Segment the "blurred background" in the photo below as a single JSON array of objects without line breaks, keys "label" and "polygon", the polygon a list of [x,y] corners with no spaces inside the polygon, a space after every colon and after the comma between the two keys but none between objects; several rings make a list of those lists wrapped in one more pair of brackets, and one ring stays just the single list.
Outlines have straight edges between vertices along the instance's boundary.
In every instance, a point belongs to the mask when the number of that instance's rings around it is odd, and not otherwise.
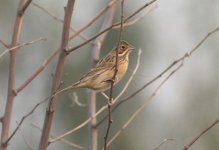
[{"label": "blurred background", "polygon": [[[144,110],[128,127],[110,147],[109,149],[144,150],[142,149],[152,150],[156,147],[165,139],[175,139],[161,146],[159,150],[176,150],[184,148],[196,135],[202,131],[219,117],[219,91],[219,70],[218,66],[219,62],[219,54],[218,45],[219,33],[215,33],[188,59],[184,62],[184,66],[175,74],[162,87],[157,94]],[[127,81],[136,63],[138,48],[142,49],[141,63],[132,83],[123,97],[128,96],[160,73],[175,60],[182,56],[191,49],[210,31],[219,26],[219,1],[215,0],[195,0],[191,1],[179,0],[162,0],[158,2],[158,7],[134,25],[124,28],[123,39],[127,41],[136,47],[136,51],[131,54],[129,70],[125,77],[115,88],[114,97],[120,92]],[[55,50],[60,46],[60,42],[62,29],[62,24],[53,19],[37,7],[30,5],[25,14],[23,27],[20,40],[20,43],[31,41],[41,37],[46,37],[46,41],[23,47],[18,53],[17,60],[17,76],[16,83],[17,87],[22,84],[43,61],[48,57],[51,52]],[[11,132],[17,126],[17,122],[26,114],[38,103],[50,94],[52,83],[52,78],[58,58],[57,56],[37,78],[20,93],[15,100],[11,125]],[[70,91],[60,96],[57,107],[51,133],[54,135],[58,135],[82,123],[88,116],[88,111],[87,107],[81,107],[72,103]],[[26,139],[33,149],[37,149],[40,137],[41,131],[32,125],[42,128],[47,104],[48,103],[44,103],[23,123],[20,129],[10,143],[9,150],[29,149],[25,143],[24,138]],[[82,75],[88,71],[91,66],[91,53],[92,45],[88,44],[74,52],[66,59],[65,72],[63,77],[64,87],[78,80]],[[153,91],[163,78],[160,79],[124,104],[113,113],[113,124],[111,130],[111,136],[125,123],[132,113],[136,111]],[[0,39],[10,44],[18,4],[18,0],[0,0]],[[104,7],[109,1],[86,0],[76,1],[71,25],[78,29],[87,22]],[[219,126],[216,126],[209,131],[192,146],[191,150],[217,150],[219,147]],[[8,58],[8,53],[0,61],[0,117],[4,114],[5,102],[7,94]],[[58,17],[63,18],[66,0],[37,0],[36,3],[46,8]],[[87,126],[65,138],[86,148],[88,144],[88,128]],[[117,41],[118,37],[118,30],[111,30],[104,42],[103,48],[101,52],[101,56],[105,55],[113,48]],[[130,0],[125,0],[125,16],[129,15],[147,2],[143,0],[134,1]],[[104,17],[99,20],[83,33],[86,37],[90,37],[99,31]],[[98,129],[98,144],[100,149],[103,145],[103,140],[106,130],[107,125],[105,121]],[[48,150],[72,150],[73,148],[61,142],[56,142],[49,146]],[[79,89],[74,92],[76,92],[81,103],[87,104],[86,89]],[[97,108],[101,108],[106,102],[102,95],[98,93],[97,100]],[[70,46],[75,46],[83,41],[78,38],[70,43]],[[119,20],[120,9],[118,5],[114,22]],[[6,49],[0,44],[0,52]],[[102,115],[97,119],[99,120],[104,116]]]}]

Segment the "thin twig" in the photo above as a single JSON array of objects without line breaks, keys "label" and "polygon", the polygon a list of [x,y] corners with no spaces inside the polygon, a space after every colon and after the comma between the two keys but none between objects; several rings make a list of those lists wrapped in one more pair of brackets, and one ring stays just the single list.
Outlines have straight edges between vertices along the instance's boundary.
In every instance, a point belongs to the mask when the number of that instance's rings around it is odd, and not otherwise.
[{"label": "thin twig", "polygon": [[218,27],[209,32],[197,45],[187,54],[190,56],[204,43],[209,37],[210,36],[216,32],[219,31],[219,25]]},{"label": "thin twig", "polygon": [[47,57],[45,61],[43,61],[43,62],[33,73],[30,77],[29,77],[19,86],[18,87],[18,88],[13,91],[17,94],[20,92],[35,79],[46,67],[53,59],[58,53],[59,53],[60,49],[56,49],[58,50],[53,51],[48,58]]},{"label": "thin twig", "polygon": [[34,150],[31,145],[27,140],[24,135],[21,129],[19,127],[19,130],[24,141],[24,142],[27,146],[29,150]]},{"label": "thin twig", "polygon": [[73,34],[69,39],[71,40],[75,38],[76,36],[89,27],[98,19],[108,10],[117,2],[117,0],[114,0],[110,1],[110,2],[106,7],[99,11],[101,12],[97,13],[98,14],[87,23],[82,27],[75,33],[74,32],[74,36]]},{"label": "thin twig", "polygon": [[[70,48],[66,51],[68,51],[68,53],[70,53],[75,50],[85,45],[93,40],[102,34],[108,31],[114,27],[122,25],[121,24],[121,22],[117,23],[115,23],[108,27],[103,30],[97,34],[90,38],[86,41],[74,47]],[[152,1],[147,3],[143,6],[138,9],[129,16],[126,18],[124,18],[123,23],[125,23],[133,17],[142,11],[145,7],[149,6],[158,0],[154,0]]]},{"label": "thin twig", "polygon": [[[157,1],[153,3],[146,8],[145,9],[144,13],[143,11],[141,15],[140,13],[140,16],[135,18],[135,19],[129,21],[123,24],[124,27],[130,26],[140,21],[141,20],[153,10],[158,6]],[[113,29],[117,29],[121,27],[118,26],[114,26],[116,27],[113,27]]]},{"label": "thin twig", "polygon": [[141,7],[136,11],[129,16],[125,19],[125,22],[129,20],[135,16],[136,15],[147,7],[154,4],[154,3],[158,1],[156,0],[151,0],[151,1],[146,3],[146,4]]},{"label": "thin twig", "polygon": [[118,42],[116,50],[116,56],[115,67],[114,74],[111,81],[110,93],[108,101],[108,123],[106,133],[104,137],[104,150],[107,150],[107,143],[110,130],[112,122],[111,105],[112,107],[113,97],[112,99],[113,95],[113,90],[114,84],[116,77],[116,76],[118,72],[118,64],[119,60],[118,55],[118,51],[120,47],[120,43],[122,36],[123,31],[123,27],[124,11],[124,0],[122,0],[121,3],[121,15],[120,13],[121,17],[120,20],[121,22],[119,35]]},{"label": "thin twig", "polygon": [[160,144],[153,149],[153,150],[157,150],[164,144],[169,141],[173,141],[175,139],[164,139]]},{"label": "thin twig", "polygon": [[22,117],[17,126],[10,136],[9,137],[6,142],[7,143],[11,140],[21,126],[27,117],[28,117],[33,114],[36,109],[42,104],[46,102],[49,98],[49,97],[45,99],[35,105],[30,111],[31,112],[29,112],[25,115]]},{"label": "thin twig", "polygon": [[0,43],[6,48],[9,48],[9,45],[4,42],[4,41],[0,39]]},{"label": "thin twig", "polygon": [[[77,144],[71,142],[63,138],[64,139],[59,140],[66,144],[73,147],[74,148],[78,149],[79,150],[88,150],[88,149]],[[31,124],[32,126],[41,132],[42,132],[42,129],[36,125],[35,124]],[[51,138],[54,137],[52,134],[50,134]]]},{"label": "thin twig", "polygon": [[[92,56],[91,61],[93,66],[95,66],[98,61],[100,56],[100,52],[102,48],[103,43],[108,33],[109,32],[105,32],[97,38],[95,39],[92,52]],[[89,138],[89,149],[92,150],[97,150],[98,148],[98,131],[96,127],[97,122],[97,118],[96,117],[92,119],[89,126],[90,131]],[[105,12],[104,20],[100,29],[100,31],[109,26],[112,25],[113,19],[115,14],[116,6],[117,5],[114,5],[116,1],[115,0],[111,0],[110,4],[114,3],[113,5],[108,8],[110,8],[106,14]],[[89,90],[88,95],[89,116],[92,116],[96,114],[96,92],[91,90]]]},{"label": "thin twig", "polygon": [[67,136],[82,128],[89,123],[92,119],[96,117],[100,114],[101,114],[101,112],[107,108],[107,105],[104,106],[97,111],[95,115],[90,117],[82,123],[80,124],[76,127],[71,130],[68,131],[63,134],[60,135],[54,138],[49,140],[49,143],[53,143],[60,140],[66,136]]},{"label": "thin twig", "polygon": [[185,147],[183,150],[188,150],[197,140],[212,128],[219,123],[219,118],[210,125],[206,128],[199,134],[186,146]]},{"label": "thin twig", "polygon": [[23,43],[19,45],[17,45],[13,47],[7,49],[0,53],[0,59],[7,53],[11,51],[16,50],[20,48],[28,45],[33,44],[40,41],[44,41],[47,39],[45,38],[41,38],[28,42]]},{"label": "thin twig", "polygon": [[[53,13],[46,8],[38,4],[33,2],[32,5],[38,8],[44,12],[55,20],[59,22],[63,23],[63,20],[54,15]],[[80,33],[79,35],[78,33],[78,37],[79,37],[83,40],[87,40],[87,37],[86,37]],[[73,27],[71,25],[71,31],[73,32],[77,32],[77,30]]]},{"label": "thin twig", "polygon": [[40,5],[34,2],[33,1],[32,5],[38,8],[44,12],[49,16],[53,18],[55,20],[59,22],[63,23],[63,20],[54,15],[53,13],[43,6]]}]

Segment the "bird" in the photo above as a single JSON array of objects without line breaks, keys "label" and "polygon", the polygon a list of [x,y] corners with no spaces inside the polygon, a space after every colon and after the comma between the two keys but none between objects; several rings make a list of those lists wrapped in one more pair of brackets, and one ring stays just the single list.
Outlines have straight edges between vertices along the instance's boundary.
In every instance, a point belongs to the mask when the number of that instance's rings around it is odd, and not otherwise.
[{"label": "bird", "polygon": [[97,92],[103,92],[110,88],[111,86],[112,80],[114,83],[114,85],[118,83],[122,78],[125,74],[128,68],[129,62],[129,55],[134,48],[132,45],[127,42],[123,40],[122,39],[119,43],[118,52],[118,57],[117,72],[115,77],[114,80],[113,79],[115,73],[116,65],[116,55],[117,47],[113,48],[105,57],[98,61],[96,65],[92,68],[84,75],[83,75],[79,81],[61,90],[56,92],[55,95],[71,89],[82,88],[87,88],[93,90]]}]

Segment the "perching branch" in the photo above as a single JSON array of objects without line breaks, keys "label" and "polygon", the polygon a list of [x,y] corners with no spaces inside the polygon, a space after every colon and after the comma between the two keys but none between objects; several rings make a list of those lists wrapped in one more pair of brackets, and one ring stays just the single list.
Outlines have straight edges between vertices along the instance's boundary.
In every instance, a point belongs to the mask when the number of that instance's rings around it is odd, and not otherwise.
[{"label": "perching branch", "polygon": [[110,92],[108,102],[108,123],[106,133],[104,137],[104,150],[107,150],[107,143],[110,130],[112,122],[111,105],[112,107],[113,97],[113,90],[114,84],[116,77],[116,76],[118,72],[118,66],[119,60],[118,55],[118,51],[120,47],[120,43],[122,36],[123,31],[123,27],[124,11],[124,0],[122,0],[121,3],[121,14],[120,14],[121,16],[120,21],[121,23],[120,28],[118,41],[116,51],[116,56],[115,67],[114,74],[112,78],[111,83]]},{"label": "perching branch", "polygon": [[[92,66],[95,66],[98,61],[100,56],[100,52],[102,48],[103,43],[108,33],[109,32],[105,32],[97,38],[95,39],[92,52],[92,56],[91,63],[92,61]],[[92,119],[89,126],[90,131],[89,134],[89,149],[92,150],[97,150],[98,148],[98,132],[96,127],[97,119],[96,117]],[[105,28],[111,25],[113,25],[112,24],[116,9],[116,5],[112,5],[112,6],[108,7],[110,8],[107,13],[106,13],[104,18],[105,18],[101,28],[100,27],[100,31]],[[96,99],[96,92],[91,90],[89,90],[88,95],[88,102],[89,112],[89,116],[91,116],[95,115],[96,111],[96,104],[97,106]],[[113,0],[109,3],[111,4],[117,2]]]}]

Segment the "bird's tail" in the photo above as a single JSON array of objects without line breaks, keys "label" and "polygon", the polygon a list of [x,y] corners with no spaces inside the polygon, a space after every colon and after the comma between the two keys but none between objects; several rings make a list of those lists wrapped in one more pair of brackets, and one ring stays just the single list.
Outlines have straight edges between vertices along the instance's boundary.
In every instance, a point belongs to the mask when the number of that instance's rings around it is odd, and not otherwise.
[{"label": "bird's tail", "polygon": [[73,85],[71,85],[67,87],[56,92],[55,93],[53,96],[55,96],[59,95],[59,94],[69,90],[72,89],[76,88],[74,83]]}]

